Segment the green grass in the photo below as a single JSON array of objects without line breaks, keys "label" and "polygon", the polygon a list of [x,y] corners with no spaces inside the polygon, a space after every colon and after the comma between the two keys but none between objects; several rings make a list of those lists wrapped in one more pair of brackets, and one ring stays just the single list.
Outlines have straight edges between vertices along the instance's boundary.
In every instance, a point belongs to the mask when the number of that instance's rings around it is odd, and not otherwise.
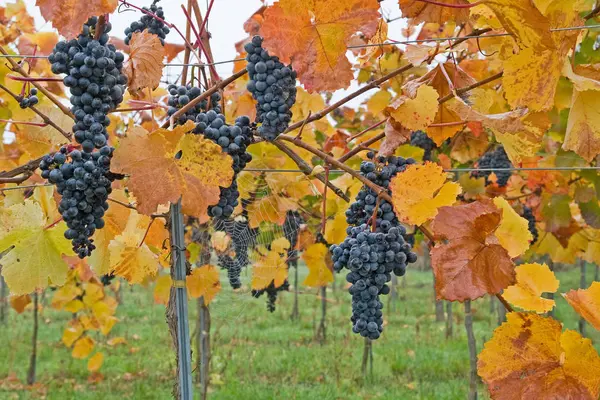
[{"label": "green grass", "polygon": [[[350,331],[350,298],[344,289],[328,290],[327,341],[321,345],[313,339],[320,316],[320,302],[315,290],[301,288],[300,302],[301,320],[293,323],[289,317],[293,302],[293,293],[281,293],[275,313],[266,312],[266,298],[254,299],[247,293],[233,293],[223,275],[224,289],[211,304],[212,331],[211,399],[465,399],[468,388],[468,357],[462,304],[454,304],[454,335],[446,340],[444,323],[435,322],[432,282],[430,272],[409,271],[394,311],[390,310],[386,297],[384,313],[386,324],[383,336],[373,344],[373,375],[364,379],[361,369],[364,340]],[[123,289],[123,303],[116,312],[120,320],[109,336],[125,336],[127,344],[114,347],[100,346],[106,357],[102,370],[105,379],[98,383],[89,383],[85,361],[72,359],[60,339],[69,314],[44,307],[40,321],[37,372],[38,385],[32,388],[24,387],[31,349],[32,315],[30,309],[20,316],[11,310],[6,326],[0,326],[0,399],[36,399],[43,396],[47,399],[169,399],[174,373],[174,355],[164,316],[164,306],[154,304],[151,289],[137,286]],[[490,301],[487,297],[473,302],[475,336],[479,351],[496,326],[496,315],[490,314]],[[563,299],[557,300],[557,316],[567,328],[576,329],[578,317]],[[578,286],[579,273],[575,271],[558,273],[561,293]],[[191,328],[195,326],[196,304],[194,300],[190,304]],[[600,334],[588,326],[588,332],[595,343],[599,343]],[[480,385],[481,398],[487,398],[485,387]]]}]

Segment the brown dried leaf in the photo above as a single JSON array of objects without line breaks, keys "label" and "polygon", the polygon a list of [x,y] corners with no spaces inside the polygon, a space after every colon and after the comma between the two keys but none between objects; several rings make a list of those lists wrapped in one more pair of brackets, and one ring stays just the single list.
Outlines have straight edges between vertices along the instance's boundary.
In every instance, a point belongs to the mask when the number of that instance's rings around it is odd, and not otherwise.
[{"label": "brown dried leaf", "polygon": [[130,57],[122,72],[128,77],[128,90],[134,95],[146,88],[150,88],[153,90],[159,85],[162,74],[165,51],[157,35],[152,34],[147,31],[133,33],[130,43]]}]

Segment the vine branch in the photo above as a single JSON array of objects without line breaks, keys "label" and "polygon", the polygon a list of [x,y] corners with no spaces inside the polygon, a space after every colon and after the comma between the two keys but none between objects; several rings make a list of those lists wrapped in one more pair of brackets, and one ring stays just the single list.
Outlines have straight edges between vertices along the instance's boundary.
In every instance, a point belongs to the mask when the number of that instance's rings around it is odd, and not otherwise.
[{"label": "vine branch", "polygon": [[473,89],[484,85],[500,78],[503,76],[503,71],[482,80],[474,83],[471,85],[461,88],[457,89],[454,91],[443,97],[439,100],[439,104],[443,104],[456,96],[463,94]]}]

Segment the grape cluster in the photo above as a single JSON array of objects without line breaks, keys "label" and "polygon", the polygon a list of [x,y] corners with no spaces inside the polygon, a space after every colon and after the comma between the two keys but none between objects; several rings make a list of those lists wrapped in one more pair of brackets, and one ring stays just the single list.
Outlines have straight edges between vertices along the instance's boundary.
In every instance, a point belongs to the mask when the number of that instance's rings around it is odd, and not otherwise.
[{"label": "grape cluster", "polygon": [[[169,92],[168,105],[169,107],[167,112],[170,117],[180,109],[202,94],[200,89],[189,84],[185,86],[179,86],[171,83],[167,88]],[[209,109],[207,99],[204,99],[178,117],[178,118],[175,122],[182,125],[189,120],[196,121],[198,114],[205,112]],[[220,93],[216,92],[210,96],[210,108],[218,114],[222,113],[220,104],[221,98]]]},{"label": "grape cluster", "polygon": [[110,23],[106,23],[103,33],[98,40],[94,40],[94,32],[98,17],[92,17],[84,24],[82,34],[76,39],[58,42],[49,58],[52,63],[52,71],[56,74],[67,73],[63,81],[66,87],[70,87],[72,110],[76,122],[73,128],[75,139],[81,145],[84,152],[89,153],[96,148],[100,149],[106,145],[108,137],[106,128],[110,123],[108,113],[116,108],[123,99],[124,91],[124,86],[127,82],[127,78],[121,71],[124,58],[123,53],[116,51],[115,45],[107,44],[108,34],[111,29]]},{"label": "grape cluster", "polygon": [[528,229],[532,235],[534,237],[533,238],[530,244],[534,245],[533,244],[538,241],[539,233],[536,226],[536,220],[532,210],[530,207],[524,206],[523,208],[523,212],[522,217],[526,219],[528,222]]},{"label": "grape cluster", "polygon": [[100,281],[103,285],[104,286],[109,286],[112,282],[112,280],[117,276],[112,273],[108,274],[105,274],[100,277]]},{"label": "grape cluster", "polygon": [[[416,163],[414,159],[393,156],[387,157],[379,157],[375,160],[374,154],[370,151],[368,156],[371,160],[362,162],[360,168],[360,173],[374,183],[387,189],[391,180],[396,174],[405,170],[408,165]],[[356,200],[349,208],[346,212],[346,220],[349,225],[358,226],[368,222],[372,216],[377,204],[377,193],[367,186],[363,186],[357,195]],[[398,226],[399,222],[394,212],[391,204],[384,199],[380,199],[377,209],[377,217],[376,226],[377,232],[386,232],[391,226]]]},{"label": "grape cluster", "polygon": [[105,23],[101,34],[95,39],[98,17],[90,17],[82,28],[82,32],[77,39],[58,42],[49,57],[52,71],[56,74],[67,74],[63,81],[70,90],[71,111],[76,119],[73,129],[75,139],[81,146],[81,150],[69,150],[63,146],[57,153],[47,155],[40,164],[43,177],[56,185],[57,191],[62,197],[58,207],[68,228],[63,235],[71,241],[75,252],[81,259],[90,255],[95,246],[90,238],[96,230],[103,228],[105,223],[103,217],[108,207],[107,201],[114,175],[110,174],[110,165],[114,149],[107,145],[108,135],[106,128],[110,123],[108,113],[116,108],[123,98],[127,77],[121,73],[124,56],[111,44],[107,44],[111,27],[111,23]]},{"label": "grape cluster", "polygon": [[[347,238],[339,245],[332,245],[330,249],[335,271],[340,272],[345,268],[350,271],[345,279],[352,284],[349,291],[352,296],[352,314],[353,332],[373,340],[379,338],[383,329],[383,306],[379,296],[389,294],[390,288],[385,284],[390,281],[392,272],[398,276],[405,275],[407,263],[415,263],[417,256],[412,250],[412,245],[408,242],[405,228],[399,222],[390,203],[381,198],[377,207],[377,193],[365,185],[356,196],[356,200],[346,212],[346,218],[349,225],[347,229]],[[361,175],[388,190],[390,179],[398,173],[404,171],[407,166],[414,163],[413,159],[392,156],[376,158],[373,152],[369,152],[367,161],[361,163]]]},{"label": "grape cluster", "polygon": [[250,42],[246,44],[244,48],[247,53],[247,69],[250,79],[246,87],[257,101],[257,121],[263,123],[258,129],[258,134],[265,139],[271,141],[287,129],[292,116],[291,107],[295,104],[296,94],[296,72],[292,70],[291,66],[286,66],[279,61],[278,57],[270,55],[262,46],[263,38],[255,35]]},{"label": "grape cluster", "polygon": [[124,42],[128,45],[134,32],[141,32],[147,29],[149,33],[157,35],[164,46],[164,40],[170,31],[169,27],[165,26],[164,22],[157,19],[148,13],[156,15],[159,19],[164,19],[164,13],[163,8],[156,5],[160,0],[154,0],[150,8],[146,7],[141,8],[146,11],[139,21],[133,21],[129,27],[125,29],[125,34],[126,36]]},{"label": "grape cluster", "polygon": [[[499,146],[494,150],[486,153],[478,160],[477,165],[480,169],[512,168],[513,166],[505,151],[503,146]],[[506,186],[512,174],[512,171],[473,171],[471,176],[478,177],[485,177],[486,181],[486,185],[490,185],[489,177],[493,172],[496,176],[498,186],[502,187]]]},{"label": "grape cluster", "polygon": [[252,290],[251,292],[253,297],[258,298],[265,293],[267,293],[267,310],[270,312],[274,312],[276,307],[276,302],[279,291],[289,291],[289,283],[286,279],[283,284],[276,288],[273,281],[267,288],[259,290]]},{"label": "grape cluster", "polygon": [[30,89],[28,95],[22,98],[19,103],[20,108],[24,109],[34,105],[38,104],[39,100],[37,96],[38,91],[35,87]]},{"label": "grape cluster", "polygon": [[241,116],[236,119],[234,125],[230,125],[226,124],[224,115],[216,112],[215,110],[210,110],[205,113],[203,111],[196,116],[196,126],[195,133],[203,135],[221,147],[223,151],[229,154],[233,160],[232,167],[235,175],[232,184],[226,188],[220,188],[220,199],[218,204],[210,207],[208,212],[211,217],[230,217],[238,204],[239,193],[236,180],[236,176],[252,159],[251,154],[246,151],[248,146],[252,141],[252,134],[250,120],[247,116]]},{"label": "grape cluster", "polygon": [[431,154],[432,150],[436,148],[436,144],[432,139],[428,137],[426,133],[420,130],[411,133],[410,144],[413,146],[418,147],[424,150],[424,154],[423,159],[425,161],[431,161]]},{"label": "grape cluster", "polygon": [[288,210],[286,213],[286,217],[283,224],[283,228],[284,236],[288,241],[290,243],[290,247],[288,251],[288,258],[294,260],[288,263],[288,265],[297,267],[297,260],[298,252],[296,248],[298,240],[298,236],[301,225],[305,223],[304,219],[302,217],[298,211]]},{"label": "grape cluster", "polygon": [[73,150],[67,155],[67,148],[63,147],[59,152],[45,156],[40,163],[41,176],[57,186],[57,191],[62,197],[58,209],[67,225],[68,229],[64,233],[65,238],[70,239],[75,252],[81,259],[90,255],[95,246],[90,238],[96,230],[104,227],[105,223],[103,217],[108,207],[108,197],[112,190],[111,185],[112,181],[108,172],[114,148],[106,146],[101,149],[92,153]]}]

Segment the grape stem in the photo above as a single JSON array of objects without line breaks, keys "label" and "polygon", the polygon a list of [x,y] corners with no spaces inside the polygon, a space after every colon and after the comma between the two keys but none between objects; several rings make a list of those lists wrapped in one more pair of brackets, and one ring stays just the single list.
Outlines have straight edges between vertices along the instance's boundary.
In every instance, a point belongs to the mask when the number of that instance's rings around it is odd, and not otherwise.
[{"label": "grape stem", "polygon": [[55,221],[49,225],[44,228],[44,230],[47,230],[55,226],[63,220],[63,218],[61,217],[59,218]]},{"label": "grape stem", "polygon": [[439,100],[439,104],[443,104],[456,96],[463,94],[473,89],[484,85],[500,78],[503,76],[503,71],[496,74],[468,86],[454,90],[454,91],[443,97]]},{"label": "grape stem", "polygon": [[0,172],[0,183],[15,183],[19,184],[24,181],[28,179],[32,174],[34,170],[38,168],[39,164],[43,158],[43,156],[36,159],[30,161],[23,165],[8,171],[4,171]]},{"label": "grape stem", "polygon": [[168,128],[170,124],[170,120],[176,120],[179,116],[183,114],[200,102],[210,96],[214,93],[225,87],[247,73],[247,69],[244,69],[219,82],[214,85],[214,86],[207,90],[199,96],[192,100],[187,104],[180,109],[175,113],[167,120],[162,124],[161,128]]},{"label": "grape stem", "polygon": [[64,78],[56,77],[33,77],[27,76],[27,77],[11,75],[6,75],[6,77],[12,80],[26,82],[62,82]]},{"label": "grape stem", "polygon": [[432,0],[417,0],[417,1],[429,4],[445,7],[449,8],[462,9],[471,8],[476,6],[480,4],[483,4],[484,0],[477,1],[473,3],[463,4],[451,4],[440,2],[439,2]]},{"label": "grape stem", "polygon": [[355,155],[362,151],[364,151],[368,150],[368,146],[384,138],[385,138],[385,132],[383,132],[378,135],[368,140],[363,143],[356,146],[350,151],[344,155],[340,157],[339,161],[344,162]]},{"label": "grape stem", "polygon": [[143,238],[142,238],[140,243],[137,248],[141,248],[144,243],[145,240],[153,223],[154,222],[156,217],[151,217],[151,219],[145,232]]},{"label": "grape stem", "polygon": [[[312,174],[312,168],[295,152],[285,144],[278,141],[273,141],[273,145],[277,147],[295,162],[299,168],[304,174],[308,176]],[[323,173],[314,176],[329,187],[335,194],[346,202],[350,202],[350,198],[340,189],[336,186],[330,181],[326,181]]]},{"label": "grape stem", "polygon": [[[67,107],[50,92],[46,88],[42,86],[36,81],[31,81],[31,84],[35,87],[49,99],[53,103],[59,107],[63,113],[74,119],[73,115]],[[25,77],[29,77],[29,74],[16,62],[9,57],[7,57],[8,62],[11,64],[12,70],[16,72]],[[8,56],[8,53],[3,46],[0,46],[0,51],[3,55]]]},{"label": "grape stem", "polygon": [[507,311],[512,312],[514,312],[514,310],[511,306],[502,295],[503,294],[498,293],[496,296],[502,304],[503,304]]},{"label": "grape stem", "polygon": [[[116,199],[108,197],[108,201],[109,201],[113,202],[122,206],[129,209],[136,210],[137,212],[137,208],[134,205],[126,203]],[[168,213],[159,214],[161,213],[155,213],[150,215],[151,218],[165,218],[165,219],[169,217]]]},{"label": "grape stem", "polygon": [[300,128],[298,133],[295,137],[295,139],[301,139],[302,133],[307,121],[310,117],[312,113],[312,112],[310,109],[308,112],[307,118],[303,120],[303,122]]},{"label": "grape stem", "polygon": [[25,121],[16,121],[8,119],[0,119],[0,123],[11,123],[17,125],[27,125],[32,126],[43,127],[48,126],[48,123],[40,123]]},{"label": "grape stem", "polygon": [[385,119],[380,121],[372,125],[360,132],[348,138],[346,141],[348,143],[357,138],[365,134],[374,129],[387,122],[387,118]]}]

